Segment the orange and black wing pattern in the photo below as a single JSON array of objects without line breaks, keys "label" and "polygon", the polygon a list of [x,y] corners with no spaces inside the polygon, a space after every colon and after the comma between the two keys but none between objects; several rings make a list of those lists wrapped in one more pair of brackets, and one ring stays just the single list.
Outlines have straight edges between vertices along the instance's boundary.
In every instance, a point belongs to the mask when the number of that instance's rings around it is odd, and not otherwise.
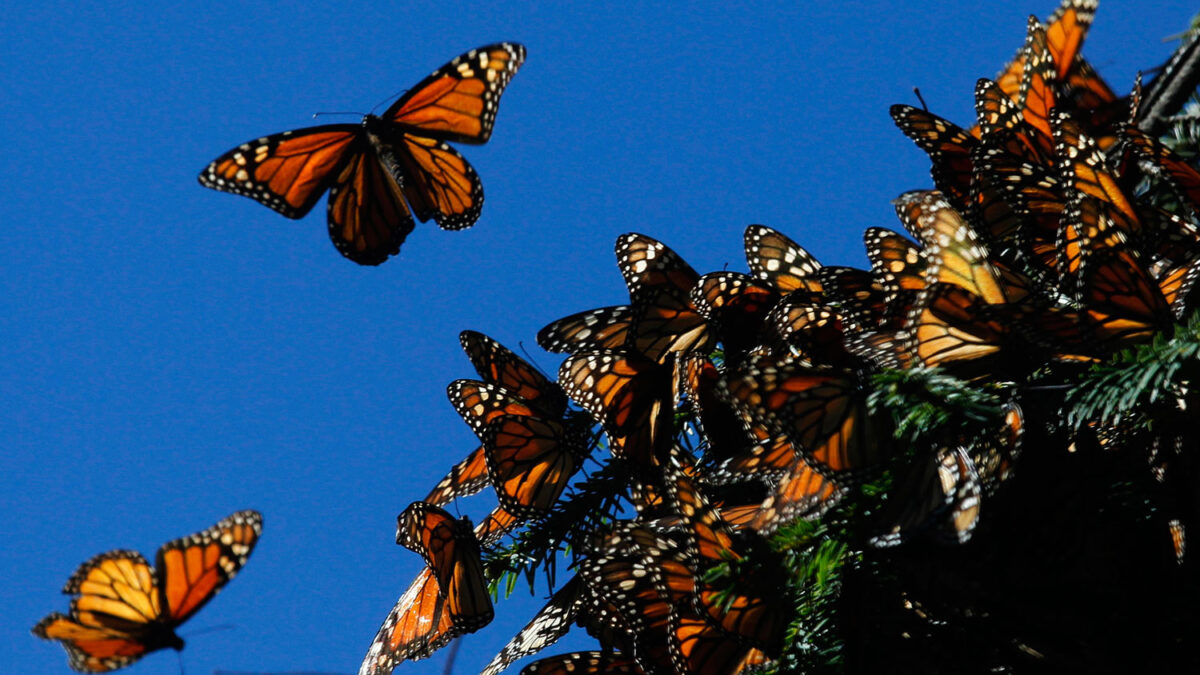
[{"label": "orange and black wing pattern", "polygon": [[620,350],[626,343],[629,329],[633,319],[632,307],[625,305],[600,308],[579,312],[557,320],[543,327],[537,334],[537,342],[544,349],[551,352],[574,354],[583,352]]},{"label": "orange and black wing pattern", "polygon": [[638,356],[596,352],[580,354],[567,359],[560,365],[559,382],[570,397],[601,423],[611,442],[613,455],[644,465],[654,464],[670,441],[673,407],[672,372],[665,367]]},{"label": "orange and black wing pattern", "polygon": [[[457,636],[475,631],[489,623],[494,615],[480,559],[479,543],[468,521],[455,519],[439,507],[416,501],[398,516],[397,542],[422,556],[427,565],[413,581],[385,619],[370,647],[359,671],[360,675],[388,675],[403,661],[425,658]],[[501,512],[498,527],[488,526],[494,531],[503,531],[509,519]]]},{"label": "orange and black wing pattern", "polygon": [[567,399],[560,387],[527,362],[493,339],[481,333],[471,330],[460,332],[460,341],[464,351],[480,376],[487,382],[494,384],[523,399],[543,415],[554,418],[560,417],[566,409]]},{"label": "orange and black wing pattern", "polygon": [[204,531],[165,544],[158,550],[156,570],[136,551],[116,550],[101,554],[85,562],[68,581],[62,592],[74,596],[69,616],[53,612],[33,628],[34,635],[60,641],[68,651],[70,667],[81,672],[106,672],[127,666],[149,652],[168,647],[182,649],[183,643],[173,630],[206,604],[245,564],[261,533],[262,517],[255,511],[239,511]]},{"label": "orange and black wing pattern", "polygon": [[762,225],[750,225],[745,229],[744,242],[746,258],[752,275],[766,282],[782,294],[800,291],[820,295],[822,287],[817,275],[821,265],[812,255],[787,236],[769,227]]},{"label": "orange and black wing pattern", "polygon": [[664,244],[646,235],[630,233],[618,237],[615,248],[618,265],[629,291],[633,315],[627,343],[628,347],[652,361],[662,363],[671,353],[706,352],[712,345],[713,338],[706,320],[697,310],[691,299],[691,292],[700,276],[676,253]]},{"label": "orange and black wing pattern", "polygon": [[203,186],[249,197],[293,219],[305,216],[328,188],[330,195],[327,215],[329,234],[336,248],[348,258],[362,265],[378,265],[394,254],[414,227],[414,219],[435,220],[442,229],[465,229],[478,219],[483,201],[483,186],[473,168],[447,141],[481,144],[490,137],[502,92],[525,58],[525,48],[515,43],[499,43],[466,52],[438,69],[390,106],[381,118],[368,114],[360,125],[327,125],[268,135],[233,148],[209,164],[198,176]]},{"label": "orange and black wing pattern", "polygon": [[568,436],[560,423],[535,416],[517,415],[501,415],[488,423],[482,435],[488,471],[502,509],[520,518],[533,518],[545,514],[559,497],[577,468],[580,451],[572,446]]}]

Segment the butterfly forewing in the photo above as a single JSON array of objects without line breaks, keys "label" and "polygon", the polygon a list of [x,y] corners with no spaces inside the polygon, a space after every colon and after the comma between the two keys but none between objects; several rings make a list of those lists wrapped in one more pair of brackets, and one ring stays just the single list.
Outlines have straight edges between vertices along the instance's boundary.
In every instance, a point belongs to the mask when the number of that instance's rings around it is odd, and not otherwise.
[{"label": "butterfly forewing", "polygon": [[511,79],[525,59],[526,51],[522,45],[514,43],[497,43],[474,49],[459,56],[432,73],[389,107],[382,117],[397,124],[418,129],[421,136],[464,143],[483,144],[490,138],[501,95]]}]

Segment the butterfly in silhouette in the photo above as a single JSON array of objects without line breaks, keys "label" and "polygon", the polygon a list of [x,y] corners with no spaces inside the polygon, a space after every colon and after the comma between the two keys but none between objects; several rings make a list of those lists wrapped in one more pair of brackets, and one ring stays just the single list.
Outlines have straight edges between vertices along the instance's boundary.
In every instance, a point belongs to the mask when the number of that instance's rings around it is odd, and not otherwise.
[{"label": "butterfly in silhouette", "polygon": [[303,218],[329,189],[327,217],[330,237],[342,255],[362,265],[378,265],[394,254],[414,227],[414,216],[423,222],[432,219],[443,229],[460,230],[475,224],[483,202],[483,187],[473,168],[447,141],[481,145],[489,140],[502,92],[525,58],[525,48],[516,43],[499,43],[468,51],[433,72],[386,109],[382,116],[366,115],[360,124],[333,124],[288,131],[246,142],[218,157],[198,175],[203,186],[249,197],[292,219]]},{"label": "butterfly in silhouette", "polygon": [[262,518],[256,511],[237,511],[207,530],[168,542],[158,549],[154,567],[137,551],[115,550],[97,555],[81,565],[64,586],[63,593],[74,596],[69,614],[51,613],[32,629],[38,637],[60,641],[68,652],[70,668],[80,672],[106,672],[128,666],[150,652],[169,647],[180,650],[185,646],[174,630],[212,599],[245,564],[261,533]]}]

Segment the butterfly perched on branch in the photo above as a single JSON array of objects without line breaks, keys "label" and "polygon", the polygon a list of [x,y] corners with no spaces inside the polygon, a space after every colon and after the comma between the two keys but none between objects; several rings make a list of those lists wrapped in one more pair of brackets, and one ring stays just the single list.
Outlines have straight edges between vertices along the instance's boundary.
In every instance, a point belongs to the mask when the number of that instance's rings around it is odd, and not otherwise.
[{"label": "butterfly perched on branch", "polygon": [[525,47],[514,43],[499,43],[468,51],[433,72],[386,109],[382,116],[366,115],[360,124],[333,124],[288,131],[248,141],[218,157],[199,174],[199,182],[206,187],[250,197],[292,219],[303,218],[329,189],[327,214],[329,234],[336,248],[346,257],[362,265],[378,265],[394,254],[414,227],[414,216],[423,222],[432,219],[443,229],[456,230],[471,227],[480,215],[484,189],[472,166],[446,142],[485,144],[490,137],[502,92],[525,58]]}]

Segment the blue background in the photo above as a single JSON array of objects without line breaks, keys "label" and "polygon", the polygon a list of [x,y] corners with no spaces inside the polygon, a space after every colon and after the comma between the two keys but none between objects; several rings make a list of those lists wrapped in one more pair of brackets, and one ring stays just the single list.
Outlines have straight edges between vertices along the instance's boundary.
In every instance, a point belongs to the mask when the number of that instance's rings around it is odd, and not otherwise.
[{"label": "blue background", "polygon": [[[616,236],[632,229],[675,247],[697,270],[744,269],[742,230],[756,221],[791,234],[825,263],[863,265],[861,233],[869,225],[897,226],[889,200],[906,190],[930,186],[926,158],[890,123],[888,105],[913,99],[917,84],[934,112],[964,124],[973,120],[971,93],[976,78],[994,75],[1022,43],[1026,14],[1049,15],[1054,1],[1018,2],[784,4],[703,2],[668,7],[653,3],[314,3],[306,5],[178,2],[91,6],[53,1],[11,5],[0,19],[3,164],[0,291],[0,566],[0,671],[67,673],[63,650],[28,633],[43,614],[68,607],[58,589],[82,560],[113,547],[146,552],[244,507],[265,513],[264,538],[242,575],[180,632],[231,623],[237,628],[193,638],[182,656],[188,672],[308,670],[354,673],[385,614],[419,569],[419,557],[393,544],[395,514],[426,491],[476,443],[443,395],[448,381],[474,375],[456,340],[460,329],[479,329],[515,349],[523,342],[549,373],[559,362],[534,345],[536,329],[563,314],[627,300],[611,249]],[[195,174],[220,152],[266,133],[358,117],[311,119],[313,111],[370,111],[460,52],[498,39],[521,41],[530,55],[505,95],[489,145],[461,148],[483,179],[488,197],[480,221],[467,233],[419,225],[396,258],[375,269],[344,261],[327,240],[323,203],[305,221],[289,221],[250,200],[200,188]],[[1194,2],[1104,2],[1084,51],[1117,92],[1128,91],[1136,71],[1160,64],[1174,47],[1160,40],[1187,27]],[[475,673],[541,605],[545,587],[498,604],[495,624],[467,638],[454,672]],[[177,673],[175,656],[155,653],[130,672]],[[444,652],[397,672],[441,673]],[[484,494],[461,507],[476,518],[492,506]],[[574,634],[550,653],[589,645]]]}]

